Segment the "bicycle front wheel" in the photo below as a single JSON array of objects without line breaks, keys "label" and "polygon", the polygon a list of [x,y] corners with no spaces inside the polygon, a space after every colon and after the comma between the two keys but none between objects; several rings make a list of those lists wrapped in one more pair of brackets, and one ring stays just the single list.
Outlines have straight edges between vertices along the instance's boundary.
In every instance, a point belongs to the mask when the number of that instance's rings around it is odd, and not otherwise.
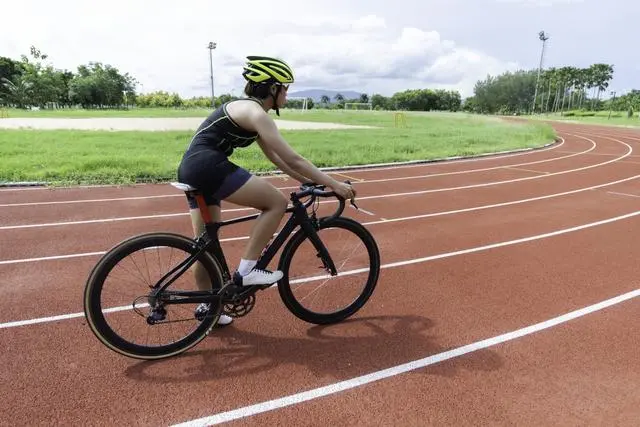
[{"label": "bicycle front wheel", "polygon": [[284,274],[278,285],[280,296],[287,308],[297,317],[310,323],[319,324],[328,324],[341,321],[353,315],[368,301],[376,286],[380,269],[380,258],[378,246],[370,232],[358,222],[343,216],[333,219],[321,222],[317,233],[328,251],[338,272],[337,276],[331,276],[318,252],[302,229],[293,236],[285,248],[280,259],[279,268]]},{"label": "bicycle front wheel", "polygon": [[209,311],[202,320],[196,319],[195,310],[200,303],[172,304],[170,300],[182,292],[198,291],[194,272],[202,282],[211,284],[210,291],[216,292],[222,286],[223,278],[219,264],[209,253],[203,252],[191,267],[182,274],[155,300],[150,296],[157,281],[179,264],[197,252],[194,241],[184,236],[171,233],[148,233],[125,240],[106,253],[93,269],[87,281],[84,294],[84,310],[87,321],[94,335],[110,349],[126,356],[139,359],[157,359],[177,355],[194,346],[203,339],[218,320],[222,307],[221,303],[211,303]]}]

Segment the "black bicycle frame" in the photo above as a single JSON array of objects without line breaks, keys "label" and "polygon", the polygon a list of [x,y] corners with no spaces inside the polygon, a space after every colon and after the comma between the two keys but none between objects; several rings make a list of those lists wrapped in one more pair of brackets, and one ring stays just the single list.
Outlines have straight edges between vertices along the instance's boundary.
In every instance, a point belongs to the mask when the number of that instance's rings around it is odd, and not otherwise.
[{"label": "black bicycle frame", "polygon": [[[320,239],[318,235],[311,219],[306,211],[306,205],[297,200],[294,200],[294,205],[286,209],[284,213],[292,213],[282,229],[271,241],[263,251],[258,260],[255,268],[262,269],[266,268],[293,231],[299,226],[303,229],[314,246],[318,251],[329,267],[332,275],[337,274],[335,266],[325,246]],[[211,240],[207,246],[208,250],[217,258],[222,265],[225,274],[230,278],[230,272],[222,249],[218,237],[218,230],[222,227],[257,219],[260,214],[259,213],[210,224],[206,225],[206,230]]]},{"label": "black bicycle frame", "polygon": [[[256,268],[265,269],[296,227],[300,226],[304,231],[333,275],[337,274],[336,268],[325,246],[318,236],[312,220],[307,213],[306,208],[312,204],[316,197],[307,203],[300,202],[298,198],[293,198],[293,206],[286,209],[284,213],[292,213],[282,229],[263,251],[256,264]],[[157,283],[155,287],[154,297],[164,291],[173,281],[187,270],[198,258],[203,251],[207,251],[217,258],[223,269],[224,281],[230,281],[231,275],[218,236],[218,230],[222,227],[257,219],[260,214],[253,214],[228,220],[205,224],[205,233],[199,237],[199,241],[207,235],[209,239],[199,249],[196,253],[190,256],[162,277]],[[208,291],[168,291],[166,295],[168,299],[163,299],[165,303],[176,304],[211,302],[212,298],[219,297]],[[332,217],[339,215],[344,207],[344,201],[340,200],[340,209]],[[176,272],[179,272],[172,279],[160,286],[165,280]],[[250,287],[256,289],[261,286]]]}]

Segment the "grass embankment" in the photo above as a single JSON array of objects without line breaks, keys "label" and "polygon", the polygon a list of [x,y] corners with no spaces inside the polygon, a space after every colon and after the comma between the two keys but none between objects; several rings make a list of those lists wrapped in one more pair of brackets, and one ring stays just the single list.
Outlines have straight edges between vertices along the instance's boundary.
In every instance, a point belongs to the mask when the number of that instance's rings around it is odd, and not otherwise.
[{"label": "grass embankment", "polygon": [[[406,114],[406,127],[394,127],[394,112],[307,111],[303,113],[291,112],[283,113],[279,119],[334,122],[379,126],[375,129],[293,131],[283,130],[282,134],[292,147],[319,167],[340,166],[428,159],[467,155],[541,146],[552,141],[555,135],[551,127],[542,123],[511,123],[492,118],[460,114]],[[0,130],[0,182],[46,182],[56,185],[85,184],[126,184],[138,182],[161,182],[175,179],[177,166],[192,135],[192,131],[152,132],[124,132],[58,130],[54,131],[26,130]],[[276,169],[264,156],[255,143],[250,148],[236,150],[232,157],[234,162],[254,172],[264,172]]]}]

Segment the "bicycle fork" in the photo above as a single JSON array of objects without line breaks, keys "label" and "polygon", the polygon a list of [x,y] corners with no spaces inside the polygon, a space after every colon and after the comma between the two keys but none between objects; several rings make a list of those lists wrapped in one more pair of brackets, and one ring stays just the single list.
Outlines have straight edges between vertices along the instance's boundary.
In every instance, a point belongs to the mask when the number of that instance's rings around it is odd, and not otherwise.
[{"label": "bicycle fork", "polygon": [[317,255],[322,261],[325,269],[327,269],[330,273],[333,276],[337,275],[337,270],[333,261],[326,247],[319,237],[317,232],[311,221],[301,221],[301,226],[302,228],[317,251]]}]

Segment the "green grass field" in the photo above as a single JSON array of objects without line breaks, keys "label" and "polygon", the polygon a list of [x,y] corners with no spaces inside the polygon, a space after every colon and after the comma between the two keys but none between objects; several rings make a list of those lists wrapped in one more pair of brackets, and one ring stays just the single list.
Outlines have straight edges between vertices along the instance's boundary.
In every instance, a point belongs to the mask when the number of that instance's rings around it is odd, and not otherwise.
[{"label": "green grass field", "polygon": [[[319,167],[355,165],[461,156],[541,146],[552,141],[556,134],[550,126],[539,122],[509,123],[496,118],[461,114],[432,113],[406,113],[406,127],[394,128],[394,112],[334,111],[310,110],[305,112],[281,111],[281,119],[375,125],[375,129],[294,131],[282,130],[283,135],[293,148]],[[161,182],[175,179],[177,166],[192,135],[192,131],[154,132],[135,132],[8,130],[0,130],[0,182],[45,182],[55,185],[90,184],[126,184],[142,182]],[[275,170],[255,143],[251,148],[236,150],[231,159],[236,163],[256,173]],[[149,112],[147,117],[158,117],[159,111]]]}]

